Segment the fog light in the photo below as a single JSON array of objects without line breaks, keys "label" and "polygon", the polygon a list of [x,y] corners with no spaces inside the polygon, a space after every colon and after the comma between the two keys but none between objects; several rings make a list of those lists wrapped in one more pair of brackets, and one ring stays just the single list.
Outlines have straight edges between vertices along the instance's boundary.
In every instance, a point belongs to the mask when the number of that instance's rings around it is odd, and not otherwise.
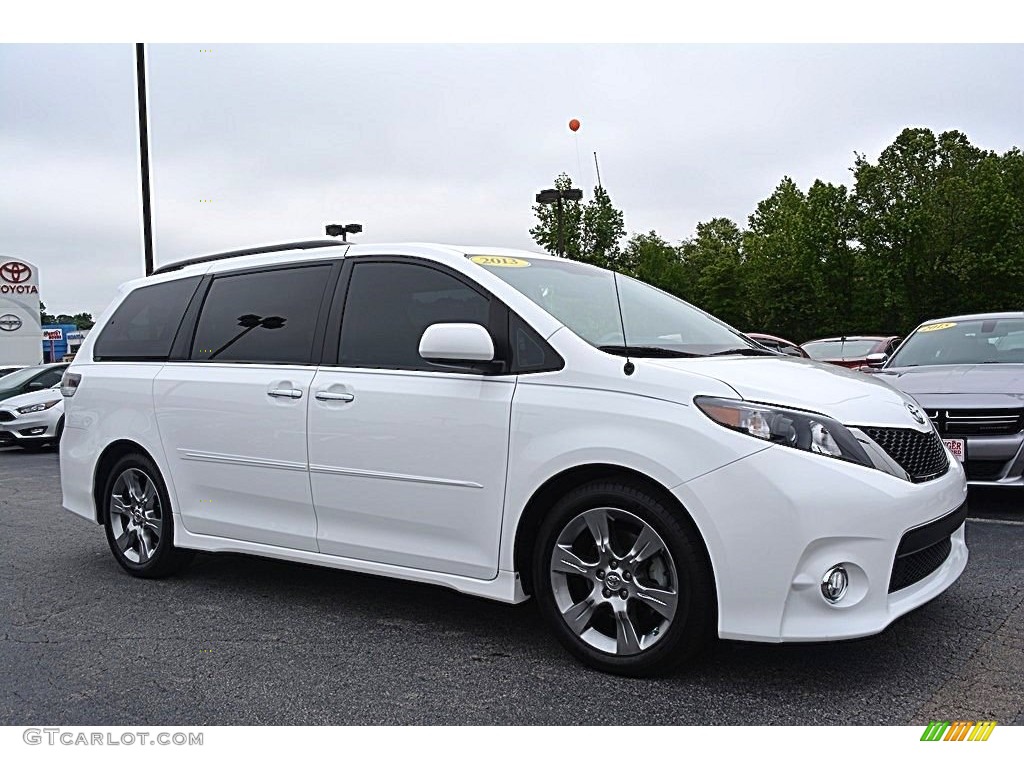
[{"label": "fog light", "polygon": [[42,434],[46,431],[46,427],[36,427],[38,428],[33,428],[21,431],[24,436],[33,436]]},{"label": "fog light", "polygon": [[825,600],[830,603],[836,603],[846,594],[849,583],[849,579],[846,569],[841,565],[835,565],[826,571],[821,582],[821,592]]}]

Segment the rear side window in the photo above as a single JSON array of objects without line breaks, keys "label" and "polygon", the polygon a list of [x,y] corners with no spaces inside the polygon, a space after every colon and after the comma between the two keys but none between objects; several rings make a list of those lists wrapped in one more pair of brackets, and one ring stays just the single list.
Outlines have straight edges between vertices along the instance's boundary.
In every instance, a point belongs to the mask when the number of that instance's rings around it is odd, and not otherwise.
[{"label": "rear side window", "polygon": [[339,362],[340,366],[391,368],[418,370],[442,370],[419,356],[419,343],[425,329],[435,323],[465,322],[488,326],[490,305],[489,299],[459,280],[441,271],[420,265],[394,262],[372,262],[354,264],[346,299],[340,339]]},{"label": "rear side window", "polygon": [[139,287],[130,293],[120,304],[102,330],[94,346],[93,356],[95,360],[166,360],[186,308],[200,281],[200,276]]},{"label": "rear side window", "polygon": [[331,274],[331,264],[279,269],[218,277],[213,280],[200,313],[192,348],[191,359],[197,361],[235,362],[274,364],[309,364],[312,358],[312,348],[321,302]]}]

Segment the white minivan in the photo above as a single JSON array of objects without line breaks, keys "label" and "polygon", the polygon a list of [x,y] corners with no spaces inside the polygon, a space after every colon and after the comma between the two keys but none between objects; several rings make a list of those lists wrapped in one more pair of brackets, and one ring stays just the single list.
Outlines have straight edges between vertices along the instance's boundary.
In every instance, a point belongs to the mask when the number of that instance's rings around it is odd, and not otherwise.
[{"label": "white minivan", "polygon": [[711,637],[772,642],[828,640],[870,635],[949,588],[965,568],[966,477],[914,400],[871,376],[769,352],[734,329],[669,294],[622,275],[553,256],[494,248],[423,245],[356,245],[314,241],[192,259],[123,286],[64,376],[65,428],[60,447],[65,508],[104,527],[114,557],[127,572],[144,578],[168,575],[196,551],[246,553],[426,582],[513,604],[532,595],[557,638],[579,659],[602,670],[631,675],[656,674],[691,656]]}]

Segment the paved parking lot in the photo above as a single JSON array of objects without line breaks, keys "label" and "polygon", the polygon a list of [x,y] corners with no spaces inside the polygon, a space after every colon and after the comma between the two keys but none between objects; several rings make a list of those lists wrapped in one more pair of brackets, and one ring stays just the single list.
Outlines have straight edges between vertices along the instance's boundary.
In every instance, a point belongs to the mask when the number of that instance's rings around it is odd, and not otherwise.
[{"label": "paved parking lot", "polygon": [[1024,723],[1024,525],[992,518],[1024,521],[1024,494],[972,494],[972,513],[990,518],[967,523],[971,560],[965,575],[950,591],[873,638],[836,644],[777,646],[722,642],[697,663],[666,679],[638,681],[607,676],[576,665],[544,629],[532,603],[508,607],[437,588],[242,556],[199,556],[185,574],[159,583],[131,579],[113,561],[100,528],[60,510],[57,455],[0,451],[0,724],[210,724],[906,724],[938,719],[995,719],[1002,723]]}]

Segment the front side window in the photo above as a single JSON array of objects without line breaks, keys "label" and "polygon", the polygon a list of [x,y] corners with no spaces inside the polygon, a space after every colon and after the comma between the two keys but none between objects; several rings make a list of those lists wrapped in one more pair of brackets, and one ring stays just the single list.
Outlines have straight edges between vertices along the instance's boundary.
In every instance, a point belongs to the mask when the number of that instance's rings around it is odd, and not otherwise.
[{"label": "front side window", "polygon": [[906,341],[891,359],[888,367],[902,367],[928,365],[1004,363],[1024,363],[1024,318],[984,319],[928,323],[918,328]]},{"label": "front side window", "polygon": [[544,309],[590,344],[616,354],[624,352],[638,356],[700,356],[738,350],[772,354],[751,343],[723,323],[686,302],[642,282],[579,262],[550,259],[506,259],[476,255],[472,260],[506,282]]},{"label": "front side window", "polygon": [[339,362],[340,366],[428,370],[444,370],[419,357],[419,341],[428,326],[439,323],[473,323],[488,326],[490,300],[468,285],[444,272],[422,265],[398,262],[354,263],[346,297],[340,337]]},{"label": "front side window", "polygon": [[200,282],[200,276],[143,286],[132,291],[121,303],[101,330],[94,347],[93,355],[95,360],[166,360],[187,306]]},{"label": "front side window", "polygon": [[331,270],[331,264],[287,268],[218,277],[213,280],[200,313],[192,348],[191,359],[195,361],[238,362],[272,364],[309,364],[312,359],[312,346],[321,303]]}]

